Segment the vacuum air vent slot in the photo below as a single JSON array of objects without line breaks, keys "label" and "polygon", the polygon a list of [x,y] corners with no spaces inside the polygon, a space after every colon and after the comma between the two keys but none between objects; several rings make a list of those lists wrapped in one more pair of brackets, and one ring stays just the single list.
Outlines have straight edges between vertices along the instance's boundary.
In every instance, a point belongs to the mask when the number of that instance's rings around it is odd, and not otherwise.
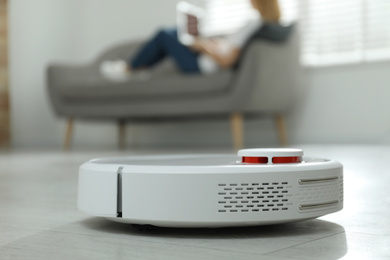
[{"label": "vacuum air vent slot", "polygon": [[[289,199],[288,193],[290,192],[287,181],[281,182],[267,182],[245,183],[224,183],[218,184],[217,198],[218,212],[223,213],[260,213],[267,212],[284,211],[289,209]],[[272,195],[269,190],[272,190]]]},{"label": "vacuum air vent slot", "polygon": [[330,178],[325,178],[307,179],[299,179],[299,181],[298,181],[300,185],[320,184],[325,183],[334,182],[338,180],[338,177],[328,177]]},{"label": "vacuum air vent slot", "polygon": [[328,207],[337,206],[339,202],[337,201],[331,201],[329,202],[322,203],[310,204],[304,204],[299,206],[299,209],[302,211],[308,210],[319,209]]}]

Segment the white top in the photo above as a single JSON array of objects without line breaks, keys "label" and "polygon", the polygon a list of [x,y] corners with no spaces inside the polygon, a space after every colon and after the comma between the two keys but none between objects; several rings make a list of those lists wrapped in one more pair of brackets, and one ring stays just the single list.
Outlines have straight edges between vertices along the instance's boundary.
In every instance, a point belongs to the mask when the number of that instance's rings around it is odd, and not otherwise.
[{"label": "white top", "polygon": [[[221,53],[230,51],[233,47],[234,48],[242,49],[245,44],[256,30],[260,28],[262,24],[261,20],[257,17],[248,21],[246,25],[242,29],[226,38],[226,39],[230,46],[227,46],[221,50]],[[207,74],[215,72],[219,69],[219,66],[215,60],[211,57],[205,54],[201,54],[198,58],[198,65],[201,73]]]}]

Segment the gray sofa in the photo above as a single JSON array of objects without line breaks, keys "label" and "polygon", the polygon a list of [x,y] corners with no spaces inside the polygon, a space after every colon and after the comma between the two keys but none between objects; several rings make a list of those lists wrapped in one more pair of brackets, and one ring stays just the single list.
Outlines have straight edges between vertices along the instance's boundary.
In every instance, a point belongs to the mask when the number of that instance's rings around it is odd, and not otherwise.
[{"label": "gray sofa", "polygon": [[209,75],[182,74],[176,70],[171,62],[167,61],[152,71],[151,78],[147,80],[139,80],[135,79],[124,83],[113,83],[103,78],[99,72],[99,66],[102,61],[114,59],[126,59],[139,48],[140,43],[126,43],[110,48],[91,63],[82,65],[71,65],[51,64],[47,70],[47,84],[49,96],[54,110],[57,115],[68,120],[64,146],[69,149],[74,119],[116,120],[119,124],[119,142],[123,146],[125,123],[130,122],[181,117],[189,118],[202,116],[225,115],[229,116],[232,123],[234,147],[239,148],[243,146],[243,114],[248,113],[260,113],[275,116],[280,137],[280,143],[286,146],[287,140],[284,119],[284,115],[293,105],[296,88],[299,84],[300,73],[298,33],[294,29],[288,40],[282,43],[275,43],[260,39],[252,41],[243,53],[240,65],[236,70],[225,70]]}]

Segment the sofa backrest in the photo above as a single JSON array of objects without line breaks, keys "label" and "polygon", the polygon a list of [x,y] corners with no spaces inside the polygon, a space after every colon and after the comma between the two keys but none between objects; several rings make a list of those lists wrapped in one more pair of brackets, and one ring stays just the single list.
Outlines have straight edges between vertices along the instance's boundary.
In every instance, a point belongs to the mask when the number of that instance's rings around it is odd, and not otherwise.
[{"label": "sofa backrest", "polygon": [[248,112],[281,112],[285,111],[291,107],[295,100],[294,98],[301,83],[302,69],[300,65],[300,50],[299,30],[295,27],[289,38],[284,42],[276,43],[259,39],[254,40],[248,47],[247,51],[243,55],[243,59],[238,70],[236,82],[239,84],[248,84],[253,86],[250,96],[245,109]]},{"label": "sofa backrest", "polygon": [[243,59],[243,57],[248,50],[249,46],[254,42],[259,40],[268,41],[277,44],[283,43],[287,41],[295,27],[295,22],[287,26],[283,26],[276,23],[265,23],[261,28],[254,32],[250,38],[245,44],[242,49],[240,58],[237,61],[233,66],[233,70],[237,70],[239,67]]}]

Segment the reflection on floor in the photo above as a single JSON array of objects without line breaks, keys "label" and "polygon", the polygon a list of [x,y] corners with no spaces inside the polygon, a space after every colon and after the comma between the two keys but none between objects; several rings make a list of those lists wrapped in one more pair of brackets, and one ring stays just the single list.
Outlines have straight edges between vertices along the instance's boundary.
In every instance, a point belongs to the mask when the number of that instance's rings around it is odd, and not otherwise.
[{"label": "reflection on floor", "polygon": [[388,186],[390,182],[390,171],[387,165],[390,160],[390,146],[312,146],[304,145],[296,147],[304,149],[306,155],[337,160],[344,164],[345,208],[340,212],[312,220],[280,225],[238,228],[208,229],[177,229],[159,228],[143,231],[136,230],[129,225],[111,222],[104,219],[88,216],[77,210],[76,206],[78,166],[83,162],[94,157],[119,156],[139,154],[176,153],[188,153],[192,151],[130,151],[118,152],[114,151],[98,152],[91,151],[55,152],[0,152],[0,259],[171,259],[328,259],[390,259],[390,196]]}]

